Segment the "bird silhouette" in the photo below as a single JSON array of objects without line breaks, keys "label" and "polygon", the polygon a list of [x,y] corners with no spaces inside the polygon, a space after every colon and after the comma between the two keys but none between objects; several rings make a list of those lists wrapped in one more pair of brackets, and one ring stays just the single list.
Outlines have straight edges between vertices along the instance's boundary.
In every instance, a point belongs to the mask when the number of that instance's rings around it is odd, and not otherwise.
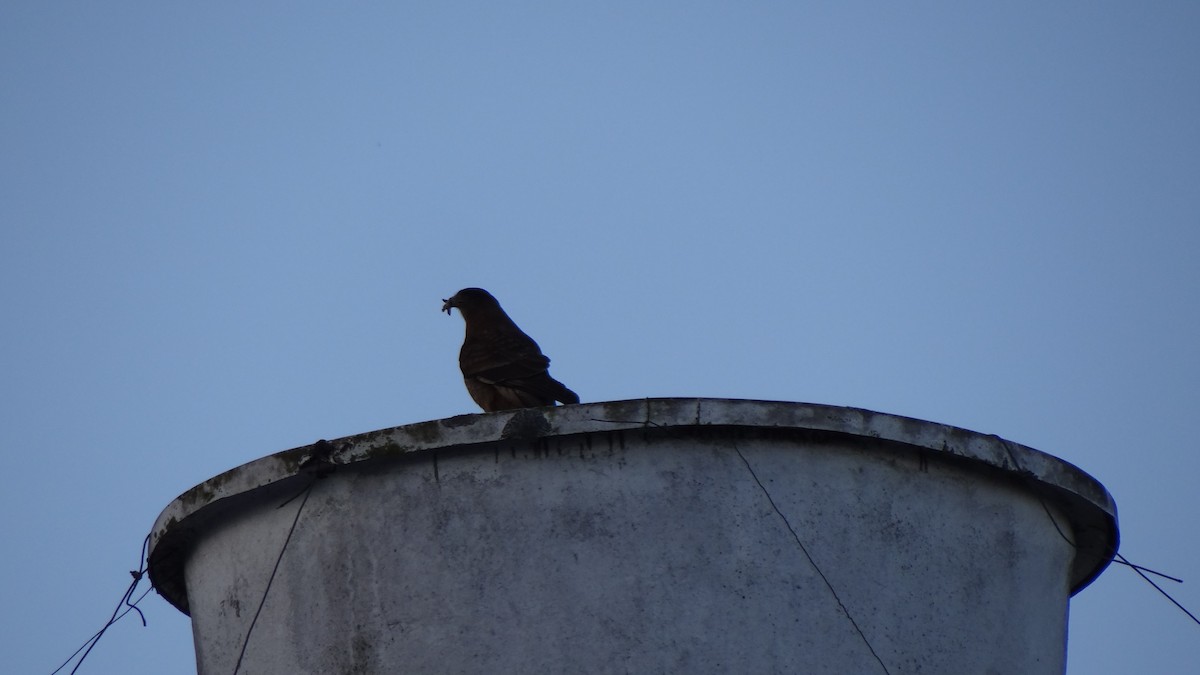
[{"label": "bird silhouette", "polygon": [[466,387],[473,400],[486,412],[552,405],[557,401],[567,404],[579,403],[579,396],[547,373],[550,359],[542,353],[537,343],[520,329],[504,311],[497,300],[487,290],[467,287],[444,301],[442,308],[448,315],[457,307],[465,322],[465,338],[460,351],[459,362]]}]

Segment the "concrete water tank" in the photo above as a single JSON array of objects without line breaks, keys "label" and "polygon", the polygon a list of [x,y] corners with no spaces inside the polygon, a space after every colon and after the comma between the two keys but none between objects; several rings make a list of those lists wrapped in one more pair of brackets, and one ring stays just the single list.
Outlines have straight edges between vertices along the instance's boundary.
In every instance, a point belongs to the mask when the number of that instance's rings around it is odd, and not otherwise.
[{"label": "concrete water tank", "polygon": [[460,416],[367,433],[266,456],[203,482],[168,505],[153,527],[149,571],[158,592],[192,618],[199,674],[388,673],[723,673],[727,672],[1021,674],[1064,672],[1069,599],[1107,567],[1119,541],[1115,505],[1102,484],[1063,460],[991,435],[859,409],[796,403],[708,399],[648,399]]}]

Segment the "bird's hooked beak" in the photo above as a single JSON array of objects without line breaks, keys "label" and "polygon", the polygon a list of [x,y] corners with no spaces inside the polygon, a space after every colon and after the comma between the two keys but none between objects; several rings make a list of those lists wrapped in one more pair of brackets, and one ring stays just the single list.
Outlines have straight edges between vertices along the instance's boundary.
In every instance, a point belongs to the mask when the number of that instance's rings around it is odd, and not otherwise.
[{"label": "bird's hooked beak", "polygon": [[453,301],[453,298],[449,299],[443,299],[444,305],[443,303],[442,311],[446,312],[448,316],[451,315],[451,309],[456,306]]}]

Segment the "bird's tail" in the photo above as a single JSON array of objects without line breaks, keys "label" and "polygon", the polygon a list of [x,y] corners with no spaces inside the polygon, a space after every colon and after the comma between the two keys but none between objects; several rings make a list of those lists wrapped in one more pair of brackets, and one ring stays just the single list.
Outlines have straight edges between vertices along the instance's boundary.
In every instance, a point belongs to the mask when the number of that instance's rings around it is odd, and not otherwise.
[{"label": "bird's tail", "polygon": [[550,378],[555,386],[553,394],[555,400],[564,404],[576,404],[580,403],[580,399],[577,394],[558,381]]}]

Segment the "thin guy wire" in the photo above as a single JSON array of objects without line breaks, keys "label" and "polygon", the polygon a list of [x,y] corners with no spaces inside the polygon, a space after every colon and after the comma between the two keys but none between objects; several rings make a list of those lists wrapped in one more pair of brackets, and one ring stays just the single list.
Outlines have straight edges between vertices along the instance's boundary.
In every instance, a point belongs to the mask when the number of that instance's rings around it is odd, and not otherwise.
[{"label": "thin guy wire", "polygon": [[[1194,622],[1200,625],[1200,620],[1190,611],[1146,575],[1143,570],[1164,578],[1181,583],[1180,579],[1131,563],[1118,552],[1114,550],[1113,554],[1117,562],[1126,565],[1182,611]],[[1042,506],[1054,527],[1061,537],[1074,548],[1079,547],[1065,535],[1040,494],[1038,496]],[[1024,469],[1018,461],[1010,446],[1010,442],[998,436],[992,436],[999,440],[1009,456],[1018,472],[1025,473]]]},{"label": "thin guy wire", "polygon": [[[135,606],[145,598],[154,587],[150,587],[145,590],[131,605],[122,612],[108,625],[96,633],[87,640],[57,668],[50,675],[55,675],[63,669],[77,655],[101,636],[107,628],[119,621],[127,614],[134,610],[141,611]],[[143,618],[143,626],[145,624]]]},{"label": "thin guy wire", "polygon": [[1157,590],[1190,618],[1194,622],[1200,625],[1200,620],[1192,613],[1143,573],[1139,567],[1130,563],[1122,556],[1118,553],[1114,553],[1119,559],[1125,563],[1147,582]]},{"label": "thin guy wire", "polygon": [[316,478],[314,478],[305,490],[303,498],[297,510],[292,523],[276,561],[257,609],[247,630],[234,670],[232,675],[236,675],[239,671],[253,630],[265,603],[270,589],[290,540],[294,532],[300,516],[311,494]]},{"label": "thin guy wire", "polygon": [[774,501],[769,492],[758,477],[747,459],[734,442],[733,445],[735,451],[746,466],[750,474],[761,490],[774,510],[784,523],[799,547],[814,569],[828,588],[839,606],[872,655],[880,665],[886,675],[890,675],[890,672],[880,657],[875,651],[866,636],[836,592],[833,586],[817,564],[802,542],[796,531]]},{"label": "thin guy wire", "polygon": [[[146,535],[143,541],[139,561],[139,570],[130,572],[133,578],[132,582],[117,605],[109,619],[102,628],[77,649],[66,661],[53,671],[50,675],[55,675],[65,667],[82,650],[86,649],[70,673],[74,675],[94,647],[109,628],[131,611],[137,610],[145,627],[146,623],[144,614],[136,606],[148,593],[150,588],[140,596],[137,601],[130,603],[129,601],[143,577],[146,570],[146,558],[150,535]],[[123,605],[127,607],[123,613],[121,610]]]}]

